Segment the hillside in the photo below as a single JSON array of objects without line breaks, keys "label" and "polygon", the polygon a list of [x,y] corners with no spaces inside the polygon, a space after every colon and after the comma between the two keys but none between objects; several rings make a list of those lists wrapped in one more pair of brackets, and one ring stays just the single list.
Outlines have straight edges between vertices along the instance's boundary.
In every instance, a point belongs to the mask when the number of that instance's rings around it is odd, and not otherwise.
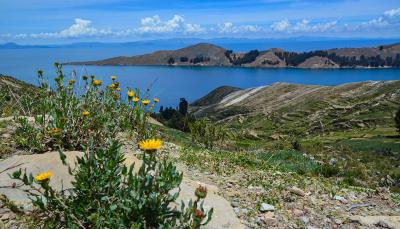
[{"label": "hillside", "polygon": [[190,112],[197,117],[207,117],[217,121],[222,121],[235,124],[239,119],[247,123],[247,127],[253,128],[262,135],[267,135],[272,132],[270,126],[280,127],[278,131],[288,133],[297,128],[303,128],[308,133],[344,129],[350,129],[356,127],[374,126],[387,123],[388,121],[392,122],[391,112],[395,111],[400,104],[400,81],[371,81],[367,82],[352,83],[334,86],[302,85],[298,84],[276,83],[272,85],[232,91],[212,100],[208,104],[203,101],[210,97],[215,98],[214,94],[220,94],[224,87],[216,89],[192,104]]},{"label": "hillside", "polygon": [[95,61],[71,62],[64,64],[71,65],[160,65],[183,66],[231,66],[254,67],[277,68],[289,67],[308,68],[353,68],[366,67],[371,68],[392,67],[396,68],[400,67],[400,44],[384,45],[376,47],[364,48],[344,48],[297,53],[275,48],[264,51],[254,50],[242,53],[237,53],[212,44],[204,43],[201,43],[176,50],[169,50],[159,51],[149,54],[134,56],[130,57],[124,56]]}]

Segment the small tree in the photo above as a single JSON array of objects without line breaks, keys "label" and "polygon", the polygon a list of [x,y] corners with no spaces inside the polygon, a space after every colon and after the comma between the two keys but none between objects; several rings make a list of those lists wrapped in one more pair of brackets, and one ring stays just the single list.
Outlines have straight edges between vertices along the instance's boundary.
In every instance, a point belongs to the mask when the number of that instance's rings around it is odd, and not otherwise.
[{"label": "small tree", "polygon": [[400,109],[399,109],[396,114],[395,117],[395,123],[397,130],[400,136]]}]

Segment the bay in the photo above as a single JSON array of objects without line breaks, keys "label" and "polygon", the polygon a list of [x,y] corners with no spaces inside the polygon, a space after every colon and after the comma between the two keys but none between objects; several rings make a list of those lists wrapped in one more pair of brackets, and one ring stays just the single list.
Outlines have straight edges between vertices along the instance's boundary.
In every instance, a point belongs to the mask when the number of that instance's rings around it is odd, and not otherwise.
[{"label": "bay", "polygon": [[[304,84],[329,85],[337,85],[345,83],[373,80],[400,80],[400,69],[323,69],[317,70],[288,68],[284,69],[245,68],[235,67],[180,67],[158,66],[64,66],[64,71],[69,77],[74,71],[79,79],[83,74],[90,75],[96,75],[97,79],[102,79],[106,85],[111,82],[110,75],[116,75],[125,91],[128,86],[132,88],[138,87],[142,90],[150,89],[150,97],[157,97],[161,99],[161,105],[168,106],[176,106],[180,98],[184,97],[190,102],[203,96],[217,87],[226,85],[244,88],[254,87],[272,84],[276,82],[282,82]],[[53,62],[61,62],[88,60],[94,60],[117,56],[129,56],[159,50],[156,46],[144,46],[140,48],[136,47],[127,48],[123,47],[95,48],[46,48],[24,49],[6,49],[0,50],[0,73],[13,76],[21,80],[36,84],[37,80],[37,70],[41,69],[45,71],[45,76],[50,79],[55,76]]]}]

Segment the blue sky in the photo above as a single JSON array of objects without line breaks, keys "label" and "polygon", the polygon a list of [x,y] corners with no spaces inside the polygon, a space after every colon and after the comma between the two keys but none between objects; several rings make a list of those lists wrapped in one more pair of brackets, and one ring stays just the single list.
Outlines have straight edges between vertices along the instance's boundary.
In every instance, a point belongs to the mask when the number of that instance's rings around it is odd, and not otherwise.
[{"label": "blue sky", "polygon": [[99,41],[106,42],[185,37],[208,38],[226,37],[247,38],[283,38],[303,36],[312,37],[374,38],[400,38],[400,0],[394,0],[255,0],[238,0],[234,1],[222,0],[118,0],[18,0],[0,0],[0,42],[35,43],[68,43],[86,41]]}]

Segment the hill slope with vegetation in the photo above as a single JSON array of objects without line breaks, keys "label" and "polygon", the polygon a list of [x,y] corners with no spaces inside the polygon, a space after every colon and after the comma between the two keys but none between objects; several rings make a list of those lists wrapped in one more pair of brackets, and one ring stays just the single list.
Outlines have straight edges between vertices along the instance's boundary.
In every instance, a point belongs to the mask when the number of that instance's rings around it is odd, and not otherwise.
[{"label": "hill slope with vegetation", "polygon": [[378,47],[364,48],[345,48],[326,50],[320,50],[300,53],[294,52],[290,52],[275,48],[263,51],[253,50],[243,53],[236,53],[231,50],[227,50],[221,47],[205,43],[199,44],[176,50],[159,51],[149,54],[128,57],[124,56],[95,61],[74,62],[66,63],[70,65],[160,65],[183,66],[232,66],[255,67],[278,68],[287,67],[310,68],[352,68],[363,67],[374,68],[391,67],[396,68],[400,67],[400,44],[384,45]]}]

